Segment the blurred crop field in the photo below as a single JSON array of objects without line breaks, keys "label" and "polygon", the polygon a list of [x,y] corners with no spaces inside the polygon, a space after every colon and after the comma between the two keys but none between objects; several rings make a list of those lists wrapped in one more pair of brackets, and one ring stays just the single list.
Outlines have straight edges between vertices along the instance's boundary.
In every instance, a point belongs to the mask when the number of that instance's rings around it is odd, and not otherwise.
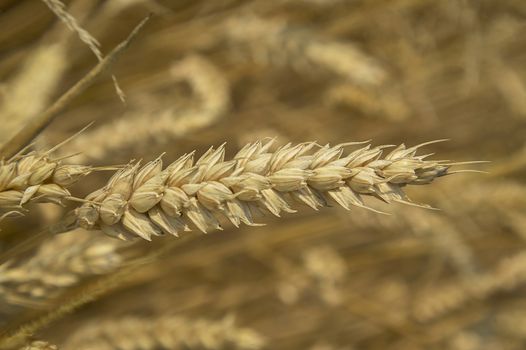
[{"label": "blurred crop field", "polygon": [[[372,140],[373,144],[415,144],[438,139],[450,139],[424,148],[438,159],[491,161],[473,168],[488,172],[449,175],[430,185],[409,188],[411,198],[439,209],[431,210],[398,204],[374,206],[392,215],[384,215],[358,208],[348,211],[335,207],[265,219],[262,227],[225,225],[224,231],[158,238],[151,242],[126,243],[78,230],[46,239],[15,259],[39,277],[18,286],[1,284],[9,266],[0,265],[0,336],[28,326],[25,340],[45,340],[63,349],[234,349],[374,350],[385,349],[526,350],[526,31],[526,2],[522,0],[193,0],[65,0],[66,9],[96,39],[105,55],[151,12],[153,16],[105,75],[72,102],[38,137],[33,148],[46,150],[94,121],[93,125],[58,152],[58,157],[79,153],[67,161],[100,166],[126,163],[131,159],[152,160],[164,152],[166,163],[193,149],[199,154],[226,141],[228,157],[249,142],[275,136],[279,144],[316,141],[320,144]],[[98,63],[94,53],[40,0],[0,0],[0,140],[5,140],[52,103]],[[69,209],[42,204],[23,218],[5,219],[0,225],[0,254],[25,241],[58,220]],[[72,248],[94,237],[103,240],[108,256],[97,256],[100,269],[81,274]],[[97,171],[71,189],[82,196],[105,184],[110,174]],[[71,259],[71,269],[66,272],[47,267],[53,259]],[[124,104],[116,93],[112,73],[125,95]]]}]

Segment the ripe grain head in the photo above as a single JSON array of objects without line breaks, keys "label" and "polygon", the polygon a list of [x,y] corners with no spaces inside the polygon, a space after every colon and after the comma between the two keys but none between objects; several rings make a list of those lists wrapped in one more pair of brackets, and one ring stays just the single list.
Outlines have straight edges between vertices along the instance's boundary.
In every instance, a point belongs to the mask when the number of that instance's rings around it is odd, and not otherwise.
[{"label": "ripe grain head", "polygon": [[421,145],[408,148],[403,145],[398,146],[382,158],[385,146],[374,147],[366,146],[344,155],[344,147],[354,143],[320,147],[312,141],[296,145],[288,144],[270,152],[273,140],[248,144],[239,151],[232,160],[226,162],[224,144],[217,148],[211,148],[195,162],[193,153],[184,155],[163,170],[160,158],[142,167],[137,163],[133,163],[116,173],[105,187],[92,193],[85,199],[89,202],[77,209],[78,224],[87,229],[100,229],[107,234],[123,239],[139,236],[146,239],[166,233],[177,236],[179,232],[187,230],[190,222],[203,232],[221,228],[219,216],[224,216],[236,227],[243,223],[256,226],[254,215],[261,213],[270,213],[279,217],[282,212],[294,213],[293,203],[300,203],[317,210],[334,202],[348,210],[355,206],[373,210],[363,202],[362,196],[371,196],[385,202],[400,202],[412,205],[428,207],[411,201],[403,191],[404,186],[412,184],[428,184],[436,178],[447,174],[452,163],[426,160],[426,156],[417,156],[416,152]]}]

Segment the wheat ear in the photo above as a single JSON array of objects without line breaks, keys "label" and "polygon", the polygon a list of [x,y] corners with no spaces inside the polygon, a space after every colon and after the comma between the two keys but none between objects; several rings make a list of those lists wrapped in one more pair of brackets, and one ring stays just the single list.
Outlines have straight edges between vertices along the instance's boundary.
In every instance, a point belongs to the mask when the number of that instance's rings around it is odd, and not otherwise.
[{"label": "wheat ear", "polygon": [[123,243],[102,235],[93,235],[93,233],[82,230],[78,230],[67,234],[55,236],[41,245],[36,253],[27,260],[22,262],[10,261],[0,265],[0,296],[12,304],[33,304],[56,296],[58,292],[77,283],[83,278],[94,275],[108,273],[117,269],[121,265],[122,257],[117,250]]},{"label": "wheat ear", "polygon": [[256,226],[252,214],[269,212],[279,217],[282,212],[295,213],[291,205],[293,201],[305,204],[315,210],[327,206],[332,201],[347,209],[355,206],[375,210],[366,206],[361,195],[372,196],[385,202],[393,201],[427,207],[413,202],[404,194],[403,187],[410,184],[428,184],[438,177],[448,174],[448,169],[454,163],[424,160],[428,155],[416,156],[417,149],[427,143],[408,148],[402,144],[382,158],[383,150],[389,146],[366,146],[343,156],[344,147],[355,143],[350,143],[320,147],[314,142],[282,146],[274,152],[268,152],[274,141],[258,142],[245,145],[230,161],[224,161],[225,151],[224,144],[217,149],[211,148],[194,163],[194,152],[182,156],[163,170],[161,157],[141,167],[138,163],[130,164],[116,173],[104,187],[85,197],[87,202],[75,211],[78,224],[87,229],[100,229],[108,235],[126,239],[138,236],[150,241],[152,236],[167,233],[177,236],[179,232],[189,230],[188,224],[192,223],[203,232],[222,228],[217,217],[224,214],[236,227],[243,223]]},{"label": "wheat ear", "polygon": [[45,341],[37,340],[30,343],[19,349],[22,350],[58,350],[57,346],[47,342]]},{"label": "wheat ear", "polygon": [[331,72],[355,84],[365,86],[379,86],[386,83],[389,73],[375,58],[365,53],[351,42],[341,41],[321,37],[304,28],[295,28],[284,21],[271,20],[251,15],[229,20],[225,23],[224,32],[227,40],[235,44],[247,45],[256,61],[267,64],[289,65],[301,71],[309,73],[316,68]]},{"label": "wheat ear", "polygon": [[7,211],[4,215],[11,213],[21,213],[23,209],[23,205],[30,201],[62,203],[62,199],[72,196],[66,187],[92,171],[91,167],[78,165],[61,165],[59,161],[52,160],[46,154],[32,153],[23,156],[16,161],[0,162],[0,210]]},{"label": "wheat ear", "polygon": [[193,320],[175,316],[164,316],[155,318],[124,317],[119,319],[111,319],[99,321],[82,328],[69,339],[64,346],[64,349],[87,350],[105,350],[130,349],[143,350],[166,349],[239,349],[254,350],[262,348],[264,344],[263,336],[249,328],[241,328],[235,325],[233,316],[228,316],[219,321],[203,320]]},{"label": "wheat ear", "polygon": [[94,168],[90,166],[62,164],[62,159],[54,159],[49,155],[59,147],[70,140],[69,139],[43,153],[35,152],[21,153],[6,161],[0,159],[0,220],[4,217],[11,214],[23,214],[25,204],[31,201],[36,202],[50,202],[62,205],[64,199],[72,199],[67,187],[75,183],[81,178],[96,170],[116,169],[111,167]]},{"label": "wheat ear", "polygon": [[480,275],[464,281],[445,284],[426,293],[416,300],[413,307],[413,316],[419,321],[424,322],[428,322],[449,312],[457,310],[474,300],[484,300],[499,292],[513,290],[522,285],[526,282],[526,252],[521,252],[502,259],[492,271]]}]

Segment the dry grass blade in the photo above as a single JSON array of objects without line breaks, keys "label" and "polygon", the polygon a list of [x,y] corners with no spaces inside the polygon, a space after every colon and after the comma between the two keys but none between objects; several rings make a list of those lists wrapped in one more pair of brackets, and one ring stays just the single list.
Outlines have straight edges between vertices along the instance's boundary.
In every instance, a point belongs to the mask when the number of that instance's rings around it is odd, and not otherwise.
[{"label": "dry grass blade", "polygon": [[[22,69],[8,84],[9,89],[5,93],[0,110],[3,120],[2,126],[0,130],[0,138],[5,139],[17,131],[26,119],[35,115],[46,107],[51,97],[53,92],[66,68],[65,59],[67,55],[65,47],[65,39],[61,43],[39,47],[38,51],[26,60]],[[26,103],[30,98],[33,103]],[[42,69],[43,65],[47,69]]]},{"label": "dry grass blade", "polygon": [[[102,62],[104,58],[99,48],[100,44],[88,31],[81,27],[75,18],[71,14],[66,11],[65,6],[60,0],[42,0],[55,14],[59,19],[65,23],[70,30],[77,33],[79,37],[83,42],[87,44],[90,49],[94,54],[97,58],[99,62]],[[112,74],[112,78],[116,92],[122,102],[125,102],[125,96],[117,81],[116,77]]]},{"label": "dry grass blade", "polygon": [[0,157],[9,158],[18,152],[24,147],[46,127],[54,118],[58,116],[73,99],[81,94],[87,88],[94,83],[96,79],[100,77],[127,47],[145,24],[149,18],[148,16],[138,24],[125,40],[118,45],[96,66],[47,109],[43,112],[30,120],[27,125],[6,142],[2,146],[0,150]]}]

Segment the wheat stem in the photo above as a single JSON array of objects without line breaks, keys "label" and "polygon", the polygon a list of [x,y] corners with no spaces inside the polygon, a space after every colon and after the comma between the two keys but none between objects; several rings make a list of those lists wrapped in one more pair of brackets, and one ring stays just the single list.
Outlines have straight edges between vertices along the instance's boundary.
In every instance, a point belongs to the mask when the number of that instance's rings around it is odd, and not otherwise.
[{"label": "wheat stem", "polygon": [[128,46],[145,24],[150,17],[149,15],[139,23],[132,31],[125,40],[118,45],[88,73],[56,101],[50,107],[40,114],[31,119],[24,128],[23,128],[4,144],[0,149],[0,157],[8,158],[15,154],[39,134],[72,100],[83,92],[97,80],[109,67]]}]

